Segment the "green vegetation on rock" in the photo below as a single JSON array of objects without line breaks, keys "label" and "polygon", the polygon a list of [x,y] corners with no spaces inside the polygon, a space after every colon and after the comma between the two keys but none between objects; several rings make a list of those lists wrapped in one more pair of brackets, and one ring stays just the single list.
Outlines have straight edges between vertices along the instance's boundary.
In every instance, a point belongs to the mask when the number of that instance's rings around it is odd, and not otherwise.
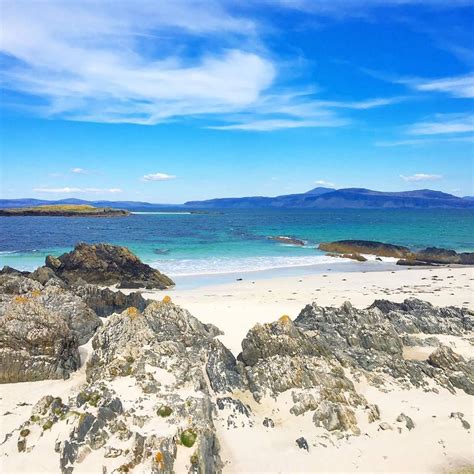
[{"label": "green vegetation on rock", "polygon": [[189,448],[193,446],[197,438],[197,435],[195,431],[191,429],[187,429],[181,433],[180,439],[183,445]]}]

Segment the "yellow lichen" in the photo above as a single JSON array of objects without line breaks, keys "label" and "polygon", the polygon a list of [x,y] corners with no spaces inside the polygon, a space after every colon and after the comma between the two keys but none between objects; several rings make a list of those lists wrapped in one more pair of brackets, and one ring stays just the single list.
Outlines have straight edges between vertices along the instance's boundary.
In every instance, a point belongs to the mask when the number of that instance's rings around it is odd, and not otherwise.
[{"label": "yellow lichen", "polygon": [[172,302],[172,301],[171,297],[167,295],[168,296],[166,296],[162,299],[162,303],[164,304],[168,304]]},{"label": "yellow lichen", "polygon": [[22,303],[22,304],[27,302],[28,300],[28,298],[24,296],[20,295],[14,297],[14,301],[17,303]]},{"label": "yellow lichen", "polygon": [[279,319],[278,321],[282,324],[288,324],[292,322],[290,317],[287,315],[282,315]]},{"label": "yellow lichen", "polygon": [[36,289],[32,291],[31,294],[34,297],[39,297],[41,294],[41,290],[37,289]]},{"label": "yellow lichen", "polygon": [[158,451],[155,456],[155,461],[158,465],[159,469],[164,469],[164,457],[162,453],[163,452]]},{"label": "yellow lichen", "polygon": [[132,319],[136,319],[134,318],[138,317],[139,313],[138,309],[135,307],[129,307],[127,310],[127,315]]}]

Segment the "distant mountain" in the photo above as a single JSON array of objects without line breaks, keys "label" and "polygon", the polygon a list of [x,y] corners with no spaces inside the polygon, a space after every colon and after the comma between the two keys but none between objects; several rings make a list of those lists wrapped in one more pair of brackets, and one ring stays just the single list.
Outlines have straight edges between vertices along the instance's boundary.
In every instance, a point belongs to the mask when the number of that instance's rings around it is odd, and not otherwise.
[{"label": "distant mountain", "polygon": [[194,201],[186,202],[184,206],[203,209],[234,208],[322,208],[338,209],[336,208],[373,209],[406,208],[474,208],[474,202],[468,199],[464,199],[450,194],[426,189],[401,192],[383,192],[360,188],[349,188],[336,190],[327,188],[316,188],[305,193],[269,197],[262,197],[224,198],[201,201]]},{"label": "distant mountain", "polygon": [[258,196],[237,198],[219,198],[201,201],[190,201],[183,204],[158,204],[145,202],[125,201],[89,201],[72,198],[53,201],[36,199],[0,199],[0,208],[25,207],[58,204],[84,204],[99,207],[107,207],[118,208],[133,211],[158,211],[166,209],[247,209],[270,208],[309,208],[332,209],[349,208],[360,209],[421,208],[474,208],[474,197],[459,198],[453,195],[428,189],[400,192],[383,192],[360,188],[333,189],[322,187],[317,187],[304,193],[284,195],[273,197]]}]

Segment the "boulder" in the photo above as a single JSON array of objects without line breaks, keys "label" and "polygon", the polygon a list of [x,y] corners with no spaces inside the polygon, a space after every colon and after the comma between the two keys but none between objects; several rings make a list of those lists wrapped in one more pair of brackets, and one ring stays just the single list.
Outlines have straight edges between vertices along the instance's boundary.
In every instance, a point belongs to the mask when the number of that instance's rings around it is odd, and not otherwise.
[{"label": "boulder", "polygon": [[75,246],[74,250],[57,258],[49,256],[46,259],[46,266],[54,271],[57,276],[71,284],[83,281],[84,282],[106,286],[117,284],[119,288],[133,288],[164,289],[175,285],[171,279],[143,262],[126,248],[102,243],[96,244],[79,243]]},{"label": "boulder", "polygon": [[99,317],[105,317],[115,313],[121,313],[126,309],[130,307],[136,308],[140,311],[144,310],[151,300],[147,300],[138,292],[132,292],[127,295],[119,291],[113,291],[107,288],[101,288],[95,285],[87,284],[72,287],[71,290],[82,299],[83,302],[93,310]]},{"label": "boulder", "polygon": [[345,254],[366,254],[389,257],[403,258],[411,254],[410,250],[406,247],[374,241],[356,240],[342,240],[340,241],[321,243],[318,247],[320,250]]},{"label": "boulder", "polygon": [[78,349],[78,339],[72,332],[63,317],[52,308],[46,308],[42,302],[33,296],[16,295],[5,308],[0,318],[0,383],[31,381],[50,379],[66,378],[81,365]]},{"label": "boulder", "polygon": [[474,252],[466,253],[457,253],[457,251],[434,247],[429,247],[425,249],[415,253],[413,258],[416,260],[425,262],[429,263],[442,264],[451,264],[474,265]]}]

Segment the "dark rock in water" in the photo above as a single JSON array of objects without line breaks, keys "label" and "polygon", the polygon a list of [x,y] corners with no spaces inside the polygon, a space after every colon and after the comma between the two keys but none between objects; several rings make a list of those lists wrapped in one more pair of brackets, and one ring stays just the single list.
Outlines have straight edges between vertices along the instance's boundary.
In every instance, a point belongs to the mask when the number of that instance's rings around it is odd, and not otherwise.
[{"label": "dark rock in water", "polygon": [[451,264],[474,265],[474,252],[466,253],[457,253],[457,251],[440,248],[433,247],[429,247],[414,254],[414,259],[417,260],[429,263],[446,264]]},{"label": "dark rock in water", "polygon": [[143,262],[126,248],[107,244],[96,244],[92,245],[81,243],[76,245],[74,250],[57,258],[49,256],[46,259],[46,266],[52,269],[57,276],[71,284],[81,281],[105,286],[109,285],[118,284],[119,288],[133,288],[164,289],[174,285],[172,280]]},{"label": "dark rock in water", "polygon": [[49,379],[67,378],[71,372],[76,370],[80,364],[77,337],[73,334],[63,316],[52,308],[47,308],[40,299],[32,295],[27,296],[17,295],[7,304],[3,305],[0,320],[0,383],[31,381]]},{"label": "dark rock in water", "polygon": [[305,242],[302,240],[291,237],[285,236],[272,236],[267,238],[284,244],[300,246],[305,246]]},{"label": "dark rock in water", "polygon": [[115,313],[120,313],[130,307],[136,308],[140,311],[144,310],[151,300],[147,300],[138,292],[133,292],[127,295],[119,291],[113,291],[107,288],[100,288],[94,285],[86,284],[71,288],[73,292],[77,295],[100,317],[105,317]]},{"label": "dark rock in water", "polygon": [[412,252],[406,247],[374,241],[354,240],[342,240],[340,241],[322,243],[317,247],[321,250],[346,254],[368,254],[381,256],[402,258],[407,256]]},{"label": "dark rock in water", "polygon": [[154,249],[154,253],[160,255],[165,255],[169,254],[170,250],[168,249]]}]

